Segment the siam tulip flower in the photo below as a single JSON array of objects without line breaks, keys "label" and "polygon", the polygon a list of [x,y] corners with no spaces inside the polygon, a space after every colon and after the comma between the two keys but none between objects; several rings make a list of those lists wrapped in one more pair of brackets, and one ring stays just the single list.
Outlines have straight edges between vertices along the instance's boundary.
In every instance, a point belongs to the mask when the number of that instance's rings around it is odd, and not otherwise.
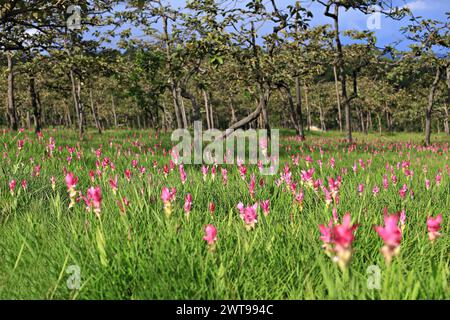
[{"label": "siam tulip flower", "polygon": [[437,174],[435,178],[436,184],[438,186],[440,186],[442,178],[443,177],[439,174]]},{"label": "siam tulip flower", "polygon": [[21,185],[24,191],[25,190],[27,189],[27,181],[26,180],[22,180]]},{"label": "siam tulip flower", "polygon": [[403,234],[406,222],[406,214],[405,210],[402,210],[400,213],[400,219],[401,233]]},{"label": "siam tulip flower", "polygon": [[95,180],[95,174],[93,170],[90,170],[89,173],[90,178],[93,183]]},{"label": "siam tulip flower", "polygon": [[254,198],[255,192],[256,178],[253,173],[250,178],[249,188],[249,192],[252,199]]},{"label": "siam tulip flower", "polygon": [[383,187],[386,191],[389,187],[389,181],[387,175],[384,175],[383,178]]},{"label": "siam tulip flower", "polygon": [[405,183],[399,191],[400,196],[403,200],[404,199],[408,190],[407,186]]},{"label": "siam tulip flower", "polygon": [[337,208],[335,207],[333,207],[332,212],[333,221],[336,225],[337,224],[339,220],[337,212]]},{"label": "siam tulip flower", "polygon": [[175,199],[176,191],[175,187],[170,189],[166,187],[163,187],[161,195],[161,198],[163,202],[164,206],[164,210],[166,214],[167,217],[171,217],[170,216],[172,212],[172,203]]},{"label": "siam tulip flower", "polygon": [[215,210],[215,206],[214,202],[210,202],[209,205],[209,210],[212,216],[214,214]]},{"label": "siam tulip flower", "polygon": [[33,169],[32,177],[33,175],[33,177],[37,177],[40,176],[41,167],[40,165],[36,165]]},{"label": "siam tulip flower", "polygon": [[211,251],[213,251],[215,248],[215,244],[217,240],[217,231],[216,227],[211,224],[210,224],[205,227],[205,235],[203,238],[207,243]]},{"label": "siam tulip flower", "polygon": [[114,179],[109,179],[109,183],[111,188],[112,188],[113,194],[116,195],[118,188],[118,177],[119,176],[115,175]]},{"label": "siam tulip flower", "polygon": [[245,166],[241,165],[239,165],[239,173],[242,179],[245,180],[246,172],[247,172],[247,168]]},{"label": "siam tulip flower", "polygon": [[12,179],[9,183],[9,187],[11,195],[14,195],[15,188],[17,183],[15,179]]},{"label": "siam tulip flower", "polygon": [[221,168],[221,170],[223,182],[224,185],[227,185],[228,180],[227,173],[227,169],[225,168]]},{"label": "siam tulip flower", "polygon": [[255,224],[257,223],[257,213],[258,203],[253,204],[255,205],[244,207],[243,203],[238,203],[237,207],[240,212],[240,216],[243,221],[244,221],[247,231],[249,231],[255,228]]},{"label": "siam tulip flower", "polygon": [[56,185],[56,178],[54,176],[50,176],[52,177],[50,178],[52,190],[55,191]]},{"label": "siam tulip flower", "polygon": [[397,184],[397,176],[395,175],[391,175],[391,180],[394,186],[398,185]]},{"label": "siam tulip flower", "polygon": [[181,164],[180,163],[179,168],[180,177],[182,184],[185,184],[186,180],[186,172],[185,172],[183,164]]},{"label": "siam tulip flower", "polygon": [[360,196],[362,196],[364,191],[364,186],[363,184],[359,184],[358,187],[358,192]]},{"label": "siam tulip flower", "polygon": [[332,156],[329,161],[329,164],[332,169],[336,168],[335,167],[335,160]]},{"label": "siam tulip flower", "polygon": [[100,187],[96,186],[98,187],[90,187],[87,192],[88,209],[90,210],[93,206],[93,210],[96,216],[99,217],[100,215],[101,209],[102,195]]},{"label": "siam tulip flower", "polygon": [[192,196],[191,194],[187,194],[185,198],[184,210],[187,218],[189,218],[190,210],[191,212],[192,202]]},{"label": "siam tulip flower", "polygon": [[77,182],[78,182],[78,177],[74,176],[75,175],[71,172],[70,172],[66,175],[65,180],[66,184],[69,195],[71,201],[69,205],[69,209],[73,207],[75,204],[76,190],[75,190]]},{"label": "siam tulip flower", "polygon": [[125,169],[124,173],[125,175],[126,180],[129,182],[131,181],[131,171],[129,169]]},{"label": "siam tulip flower", "polygon": [[322,247],[325,251],[326,254],[330,257],[332,257],[334,252],[333,250],[332,243],[332,233],[333,223],[331,219],[330,221],[327,228],[325,225],[319,225],[319,229],[321,234],[320,239],[321,239],[323,243]]},{"label": "siam tulip flower", "polygon": [[346,213],[343,218],[342,223],[334,226],[331,231],[332,233],[332,240],[334,244],[334,250],[336,254],[335,260],[338,264],[341,269],[345,270],[349,264],[351,260],[352,252],[351,246],[354,240],[354,233],[357,228],[357,225],[351,225],[351,217],[349,213]]},{"label": "siam tulip flower", "polygon": [[427,225],[429,240],[432,242],[434,242],[436,238],[437,238],[442,235],[439,232],[440,228],[441,230],[442,214],[440,214],[435,217],[436,218],[431,217],[431,216],[427,218]]},{"label": "siam tulip flower", "polygon": [[352,167],[354,173],[358,172],[357,171],[357,165],[356,161],[355,161]]},{"label": "siam tulip flower", "polygon": [[322,186],[322,191],[324,192],[325,196],[325,203],[327,207],[333,202],[332,194],[331,193],[326,187]]},{"label": "siam tulip flower", "polygon": [[268,199],[269,200],[264,200],[260,202],[261,207],[263,211],[263,214],[267,217],[270,211],[270,200]]},{"label": "siam tulip flower", "polygon": [[380,191],[379,187],[376,185],[375,185],[372,190],[374,196],[377,196]]},{"label": "siam tulip flower", "polygon": [[430,188],[430,180],[429,179],[425,179],[425,184],[426,190],[429,190]]},{"label": "siam tulip flower", "polygon": [[305,171],[306,170],[301,170],[301,181],[309,186],[313,186],[313,175],[315,171],[315,169],[313,168],[310,169]]},{"label": "siam tulip flower", "polygon": [[21,151],[24,145],[24,143],[25,141],[21,139],[19,140],[18,141],[18,150]]},{"label": "siam tulip flower", "polygon": [[216,174],[217,171],[216,166],[212,166],[211,169],[211,178],[214,182]]},{"label": "siam tulip flower", "polygon": [[304,210],[303,209],[303,203],[304,197],[304,193],[302,189],[301,189],[298,191],[300,192],[295,195],[295,200],[299,206],[300,211]]},{"label": "siam tulip flower", "polygon": [[163,170],[164,175],[166,178],[169,173],[169,169],[168,165],[164,165]]},{"label": "siam tulip flower", "polygon": [[202,165],[201,169],[203,177],[203,180],[206,181],[207,177],[207,172],[208,174],[209,167]]},{"label": "siam tulip flower", "polygon": [[381,251],[385,259],[387,265],[390,265],[392,259],[400,253],[400,244],[402,237],[401,229],[398,227],[398,223],[399,219],[398,215],[385,215],[384,220],[385,226],[376,226],[375,229],[384,242],[384,246],[382,247]]}]

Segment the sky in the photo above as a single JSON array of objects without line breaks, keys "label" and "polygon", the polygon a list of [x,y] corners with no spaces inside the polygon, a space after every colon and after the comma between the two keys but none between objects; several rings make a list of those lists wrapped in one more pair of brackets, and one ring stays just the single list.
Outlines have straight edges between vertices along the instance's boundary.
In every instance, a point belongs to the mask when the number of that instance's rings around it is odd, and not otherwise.
[{"label": "sky", "polygon": [[[368,22],[371,29],[375,34],[378,47],[383,47],[390,44],[396,43],[396,47],[401,50],[406,50],[410,43],[400,31],[401,27],[405,26],[410,22],[407,18],[397,21],[383,15],[378,18],[374,16],[370,17],[356,10],[350,10],[346,11],[342,10],[340,13],[340,26],[341,30],[353,29],[356,30],[368,30]],[[446,12],[450,12],[450,0],[391,0],[394,6],[408,6],[412,12],[416,17],[420,16],[424,18],[429,18],[441,21],[447,21],[447,17]],[[333,23],[332,19],[324,15],[324,7],[315,1],[309,0],[301,0],[301,4],[312,12],[314,16],[309,26],[314,26]],[[184,6],[186,0],[165,0],[166,3],[170,3],[172,7],[177,8]],[[277,0],[276,2],[279,9],[286,8],[287,5],[295,3],[295,0]],[[260,33],[269,32],[271,29],[271,25],[262,27]],[[135,36],[141,33],[137,30],[131,30]],[[270,7],[270,0],[262,1]],[[349,40],[343,39],[344,44]]]}]

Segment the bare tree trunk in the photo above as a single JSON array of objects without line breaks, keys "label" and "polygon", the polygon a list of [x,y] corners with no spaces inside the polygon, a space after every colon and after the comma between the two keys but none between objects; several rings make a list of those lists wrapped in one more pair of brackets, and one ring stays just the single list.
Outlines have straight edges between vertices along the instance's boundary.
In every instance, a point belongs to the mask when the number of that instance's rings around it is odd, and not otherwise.
[{"label": "bare tree trunk", "polygon": [[[215,128],[215,124],[219,123],[218,122],[217,119],[215,120],[215,114],[213,112],[213,100],[210,92],[209,97],[209,105],[210,111],[209,109],[210,120],[211,128]],[[217,118],[217,115],[216,117]]]},{"label": "bare tree trunk", "polygon": [[84,131],[84,123],[83,104],[81,100],[81,80],[76,81],[74,73],[72,69],[71,69],[69,73],[70,78],[72,86],[72,94],[73,92],[74,103],[77,115],[78,125],[78,131],[80,139],[84,138],[83,137]]},{"label": "bare tree trunk", "polygon": [[379,132],[381,135],[382,131],[382,125],[381,118],[379,114],[380,113],[377,113],[378,125]]},{"label": "bare tree trunk", "polygon": [[269,98],[269,92],[270,91],[266,90],[265,91],[261,96],[258,103],[257,107],[254,111],[244,118],[230,126],[221,137],[222,139],[226,137],[232,133],[233,131],[243,127],[258,118],[258,117],[262,111],[263,107],[263,104],[267,103],[267,102]]},{"label": "bare tree trunk", "polygon": [[181,96],[178,91],[178,100],[180,103],[180,111],[183,123],[183,128],[188,128],[188,124],[186,114],[184,102],[182,96]]},{"label": "bare tree trunk", "polygon": [[[200,109],[197,103],[195,96],[188,90],[184,87],[183,86],[180,90],[180,93],[182,97],[190,100],[192,107],[193,114],[192,121],[201,121],[200,113]],[[184,104],[183,107],[183,113],[185,112],[184,109]]]},{"label": "bare tree trunk", "polygon": [[208,98],[205,90],[203,89],[202,88],[202,92],[204,100],[205,109],[207,124],[207,128],[210,129],[211,129],[210,117],[209,112]]},{"label": "bare tree trunk", "polygon": [[90,105],[93,118],[94,122],[99,134],[103,133],[102,132],[102,129],[98,119],[96,108],[94,104],[92,88],[89,89],[90,101]]},{"label": "bare tree trunk", "polygon": [[426,111],[425,134],[425,143],[428,147],[431,143],[431,122],[432,110],[434,102],[434,97],[437,86],[440,78],[441,73],[441,69],[438,65],[437,67],[435,77],[435,78],[430,88],[429,94],[428,97],[428,102]]},{"label": "bare tree trunk", "polygon": [[310,109],[309,106],[308,92],[308,88],[305,84],[304,88],[305,92],[305,103],[307,111],[307,128],[309,132],[310,130],[311,125],[312,127],[312,122]]},{"label": "bare tree trunk", "polygon": [[41,115],[40,104],[38,101],[38,95],[36,89],[34,76],[31,76],[29,80],[29,86],[31,102],[34,117],[35,131],[36,133],[41,131]]},{"label": "bare tree trunk", "polygon": [[319,104],[319,116],[320,120],[321,128],[322,131],[326,131],[326,128],[324,120],[324,115],[322,105],[320,101]]},{"label": "bare tree trunk", "polygon": [[333,66],[334,78],[335,86],[336,98],[337,102],[338,112],[338,119],[339,129],[342,133],[343,126],[342,123],[342,116],[340,100],[338,85],[338,80],[336,66],[334,63]]},{"label": "bare tree trunk", "polygon": [[444,122],[445,132],[448,136],[450,134],[449,127],[449,117],[450,97],[450,64],[449,64],[446,69],[446,75],[447,93],[447,97],[446,102],[444,106],[444,111],[445,117]]},{"label": "bare tree trunk", "polygon": [[298,127],[297,132],[299,136],[303,139],[305,138],[303,126],[302,102],[301,91],[299,77],[295,77],[296,101],[296,112],[293,113],[296,115],[297,125]]},{"label": "bare tree trunk", "polygon": [[230,95],[229,102],[229,103],[231,111],[231,118],[230,125],[235,124],[233,123],[237,122],[236,114],[234,104],[233,98]]},{"label": "bare tree trunk", "polygon": [[18,119],[15,102],[14,85],[14,76],[13,57],[11,52],[7,52],[8,72],[8,108],[8,112],[10,129],[16,131],[18,128]]},{"label": "bare tree trunk", "polygon": [[117,116],[115,102],[114,96],[111,92],[111,99],[113,115],[114,121],[114,125],[116,129],[118,124],[117,120]]}]

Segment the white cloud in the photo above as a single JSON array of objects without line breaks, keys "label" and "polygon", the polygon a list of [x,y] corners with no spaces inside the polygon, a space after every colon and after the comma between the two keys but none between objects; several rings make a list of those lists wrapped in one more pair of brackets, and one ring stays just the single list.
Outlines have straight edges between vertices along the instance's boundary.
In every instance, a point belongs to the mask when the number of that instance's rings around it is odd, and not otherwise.
[{"label": "white cloud", "polygon": [[405,7],[407,7],[411,10],[422,10],[427,9],[429,8],[427,4],[424,0],[416,0],[406,4]]}]

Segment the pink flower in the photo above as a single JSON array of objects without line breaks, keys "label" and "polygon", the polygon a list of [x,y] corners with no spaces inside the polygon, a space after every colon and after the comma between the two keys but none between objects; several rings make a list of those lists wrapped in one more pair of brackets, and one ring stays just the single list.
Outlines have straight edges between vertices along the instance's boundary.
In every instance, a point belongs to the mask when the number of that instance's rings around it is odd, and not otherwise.
[{"label": "pink flower", "polygon": [[75,188],[78,181],[78,177],[74,176],[74,174],[70,172],[66,175],[65,179],[68,191],[69,190],[73,190]]},{"label": "pink flower", "polygon": [[429,190],[430,188],[430,180],[429,179],[425,179],[425,184],[426,190]]},{"label": "pink flower", "polygon": [[90,209],[92,204],[94,210],[94,212],[98,218],[99,214],[100,216],[102,197],[102,195],[100,187],[90,187],[87,192],[88,208]]},{"label": "pink flower", "polygon": [[191,210],[192,204],[192,196],[191,194],[187,194],[185,198],[184,210],[187,216],[189,217],[189,214]]},{"label": "pink flower", "polygon": [[351,225],[351,217],[349,213],[346,213],[343,218],[343,223],[335,226],[332,231],[333,241],[338,249],[346,249],[350,248],[352,243],[354,239],[354,232],[357,228],[357,225]]},{"label": "pink flower", "polygon": [[18,140],[18,149],[19,151],[23,148],[24,144],[24,140],[20,139],[22,140]]},{"label": "pink flower", "polygon": [[112,189],[114,194],[116,194],[116,193],[118,189],[118,177],[119,176],[115,175],[114,179],[109,179],[109,183]]},{"label": "pink flower", "polygon": [[173,201],[175,197],[176,191],[176,189],[174,188],[170,189],[166,187],[163,187],[161,195],[161,198],[164,204],[169,203]]},{"label": "pink flower", "polygon": [[217,231],[216,227],[211,224],[210,224],[205,227],[205,235],[203,238],[207,243],[208,245],[213,246],[217,240]]},{"label": "pink flower", "polygon": [[179,166],[179,168],[180,178],[183,185],[186,181],[186,177],[187,177],[186,173],[184,169],[184,167],[181,163]]},{"label": "pink flower", "polygon": [[408,190],[407,186],[405,183],[399,191],[400,196],[403,200],[404,199]]},{"label": "pink flower", "polygon": [[339,219],[338,220],[337,208],[335,207],[333,207],[332,212],[333,219],[334,223],[338,223]]},{"label": "pink flower", "polygon": [[375,185],[372,190],[374,196],[377,196],[380,190],[378,186],[376,185]]},{"label": "pink flower", "polygon": [[129,169],[125,169],[124,173],[127,181],[130,182],[131,180],[131,171]]},{"label": "pink flower", "polygon": [[258,203],[253,204],[255,205],[244,207],[243,203],[239,203],[237,206],[238,210],[240,211],[240,215],[241,219],[245,222],[247,231],[248,230],[250,230],[254,228],[256,223],[257,223],[257,211]]},{"label": "pink flower", "polygon": [[435,178],[436,184],[438,187],[441,183],[442,178],[440,174],[437,174]]},{"label": "pink flower", "polygon": [[207,175],[209,168],[210,167],[207,167],[203,165],[202,165],[201,169],[203,177],[203,180],[206,181]]},{"label": "pink flower", "polygon": [[222,168],[221,171],[223,180],[223,184],[226,185],[227,185],[228,179],[227,174],[227,170],[226,168]]},{"label": "pink flower", "polygon": [[357,190],[358,188],[358,192],[361,197],[364,191],[364,186],[363,184],[359,184]]},{"label": "pink flower", "polygon": [[24,190],[28,189],[27,188],[27,181],[26,180],[22,180],[21,185]]},{"label": "pink flower", "polygon": [[12,179],[9,183],[9,188],[12,195],[14,195],[14,191],[17,183],[16,180]]},{"label": "pink flower", "polygon": [[320,238],[323,242],[325,247],[327,245],[328,245],[332,243],[332,233],[333,223],[331,219],[330,221],[327,228],[325,225],[319,225],[319,229],[321,234]]},{"label": "pink flower", "polygon": [[242,179],[245,179],[246,174],[247,170],[247,168],[245,166],[241,165],[237,168],[239,168],[239,173]]},{"label": "pink flower", "polygon": [[380,226],[376,226],[375,229],[384,242],[386,246],[396,247],[400,245],[401,240],[402,236],[400,228],[398,227],[398,223],[399,219],[398,215],[386,215],[384,218],[385,227]]},{"label": "pink flower", "polygon": [[269,214],[270,210],[270,201],[269,199],[267,200],[261,201],[260,204],[263,211],[263,213],[266,217]]},{"label": "pink flower", "polygon": [[252,174],[250,178],[249,188],[249,192],[252,199],[254,198],[255,191],[256,179],[254,174]]},{"label": "pink flower", "polygon": [[441,229],[442,215],[441,213],[434,218],[432,217],[431,216],[427,218],[427,226],[429,239],[433,242],[436,238],[440,236],[439,230]]},{"label": "pink flower", "polygon": [[56,178],[53,176],[52,175],[50,179],[51,183],[52,189],[54,192],[56,185]]},{"label": "pink flower", "polygon": [[386,191],[389,187],[389,183],[387,175],[384,175],[383,178],[383,187]]},{"label": "pink flower", "polygon": [[214,202],[210,202],[209,205],[209,210],[212,215],[214,214],[215,210],[215,206]]},{"label": "pink flower", "polygon": [[384,245],[381,250],[381,251],[385,258],[386,264],[390,264],[393,258],[399,254],[400,250],[400,244],[402,237],[401,229],[399,228],[398,223],[399,219],[398,215],[389,215],[385,214],[384,219],[385,226],[375,226],[376,231],[382,239],[384,243]]}]

